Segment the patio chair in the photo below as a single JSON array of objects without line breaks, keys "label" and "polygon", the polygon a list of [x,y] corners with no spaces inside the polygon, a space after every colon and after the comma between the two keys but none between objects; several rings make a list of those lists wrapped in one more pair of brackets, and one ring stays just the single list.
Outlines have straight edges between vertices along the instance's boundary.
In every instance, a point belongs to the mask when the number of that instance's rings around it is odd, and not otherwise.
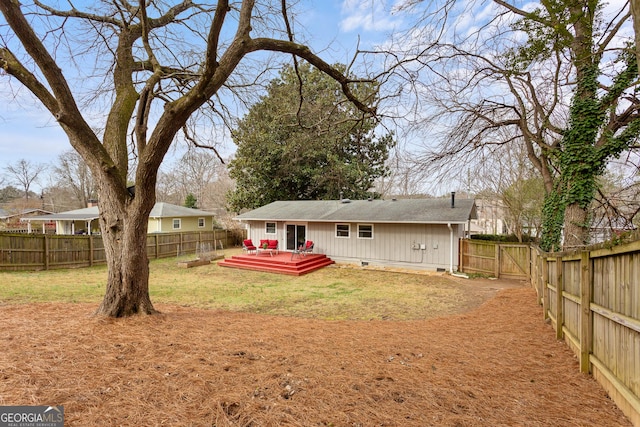
[{"label": "patio chair", "polygon": [[291,260],[293,260],[294,255],[302,256],[306,256],[307,253],[312,253],[314,245],[313,241],[306,241],[304,245],[300,245],[297,249],[292,251]]},{"label": "patio chair", "polygon": [[301,248],[301,251],[303,255],[309,254],[313,252],[314,244],[314,243],[315,242],[307,240],[303,248]]},{"label": "patio chair", "polygon": [[248,253],[248,254],[252,252],[256,252],[257,248],[253,244],[251,239],[247,239],[243,241],[243,250]]}]

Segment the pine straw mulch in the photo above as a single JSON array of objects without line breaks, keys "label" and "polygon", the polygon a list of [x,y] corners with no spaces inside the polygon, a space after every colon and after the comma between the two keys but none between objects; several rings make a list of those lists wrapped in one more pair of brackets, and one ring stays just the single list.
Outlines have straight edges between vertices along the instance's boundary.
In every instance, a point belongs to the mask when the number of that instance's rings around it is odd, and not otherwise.
[{"label": "pine straw mulch", "polygon": [[532,289],[504,289],[479,308],[468,313],[420,321],[327,321],[216,311],[160,305],[161,315],[115,320],[91,317],[93,304],[45,304],[0,306],[0,405],[64,405],[66,426],[559,426],[631,426],[595,380],[579,372],[577,362],[565,344],[557,341],[551,328],[544,323]]}]

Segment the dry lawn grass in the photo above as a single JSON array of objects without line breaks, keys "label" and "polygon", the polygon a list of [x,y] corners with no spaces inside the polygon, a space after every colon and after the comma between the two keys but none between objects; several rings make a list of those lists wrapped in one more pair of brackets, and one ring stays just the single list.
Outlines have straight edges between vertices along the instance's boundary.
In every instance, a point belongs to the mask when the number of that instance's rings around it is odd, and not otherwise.
[{"label": "dry lawn grass", "polygon": [[592,377],[579,373],[577,362],[565,344],[557,341],[551,328],[544,323],[532,289],[507,287],[479,307],[465,313],[420,320],[323,320],[156,304],[163,314],[117,320],[91,317],[95,303],[41,303],[0,305],[0,405],[64,405],[66,426],[592,426],[631,426]]},{"label": "dry lawn grass", "polygon": [[[466,280],[454,286],[444,274],[425,272],[409,274],[405,272],[346,266],[333,266],[299,277],[220,267],[216,264],[187,269],[178,267],[175,258],[150,262],[150,291],[152,302],[192,307],[333,320],[355,320],[359,319],[400,320],[424,319],[459,312],[477,306],[494,294],[497,287],[495,283],[485,286],[470,285]],[[16,304],[39,302],[89,302],[98,305],[104,295],[107,272],[105,265],[89,268],[28,272],[0,272],[0,303]],[[235,251],[228,251],[227,255],[233,255]]]}]

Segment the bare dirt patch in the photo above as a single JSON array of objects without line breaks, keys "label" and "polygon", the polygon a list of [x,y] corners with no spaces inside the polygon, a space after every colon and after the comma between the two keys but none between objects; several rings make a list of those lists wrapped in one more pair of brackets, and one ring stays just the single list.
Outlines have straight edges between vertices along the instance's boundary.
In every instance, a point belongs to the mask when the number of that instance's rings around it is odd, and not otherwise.
[{"label": "bare dirt patch", "polygon": [[161,315],[115,320],[91,317],[95,304],[37,304],[0,306],[0,405],[64,405],[67,426],[408,426],[631,426],[594,379],[579,373],[576,359],[563,343],[556,341],[552,329],[544,323],[532,289],[507,286],[479,307],[466,313],[433,319],[410,321],[330,321],[217,311],[158,304]]}]

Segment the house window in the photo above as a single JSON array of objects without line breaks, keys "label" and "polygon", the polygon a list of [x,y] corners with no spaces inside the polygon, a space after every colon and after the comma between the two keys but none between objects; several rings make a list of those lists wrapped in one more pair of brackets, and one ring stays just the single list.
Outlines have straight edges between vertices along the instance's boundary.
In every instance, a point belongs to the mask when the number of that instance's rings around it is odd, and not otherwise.
[{"label": "house window", "polygon": [[205,226],[205,218],[198,218],[198,228],[204,228]]},{"label": "house window", "polygon": [[276,234],[276,223],[274,222],[266,222],[265,225],[265,233],[268,234]]},{"label": "house window", "polygon": [[372,239],[373,237],[373,225],[371,224],[358,224],[358,238],[365,239]]},{"label": "house window", "polygon": [[350,224],[336,224],[336,237],[341,238],[349,238],[350,236]]},{"label": "house window", "polygon": [[173,221],[173,227],[171,227],[175,230],[177,230],[181,229],[181,219],[179,218],[174,218]]}]

